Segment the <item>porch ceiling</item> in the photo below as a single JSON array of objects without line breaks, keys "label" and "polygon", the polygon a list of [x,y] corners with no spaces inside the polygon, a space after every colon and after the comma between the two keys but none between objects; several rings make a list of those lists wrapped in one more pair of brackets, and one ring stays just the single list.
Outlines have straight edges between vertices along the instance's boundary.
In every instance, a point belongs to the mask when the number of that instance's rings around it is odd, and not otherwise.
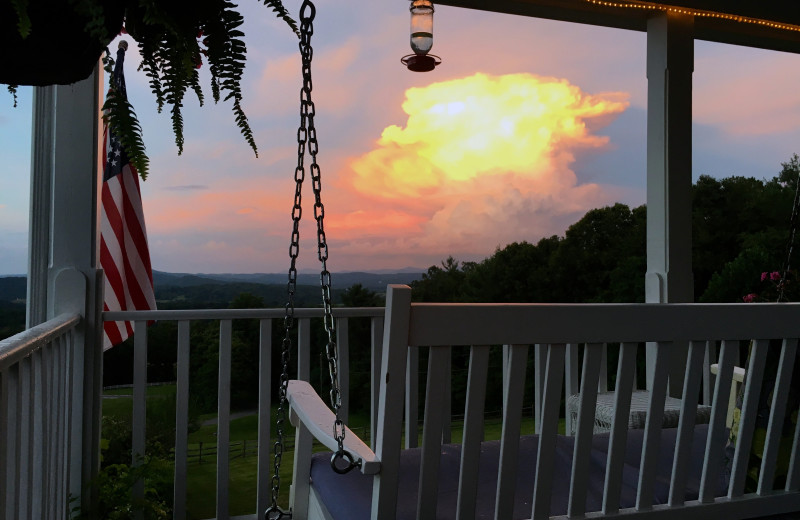
[{"label": "porch ceiling", "polygon": [[[653,15],[654,10],[625,7],[613,7],[586,0],[436,0],[438,4],[489,11],[632,30],[647,31],[647,18]],[[746,23],[730,20],[697,16],[694,23],[694,38],[702,40],[797,53],[800,53],[800,31],[774,28],[754,23]],[[650,5],[658,4],[729,14],[797,26],[800,30],[800,2],[758,2],[751,0],[672,0],[668,2],[645,2]]]}]

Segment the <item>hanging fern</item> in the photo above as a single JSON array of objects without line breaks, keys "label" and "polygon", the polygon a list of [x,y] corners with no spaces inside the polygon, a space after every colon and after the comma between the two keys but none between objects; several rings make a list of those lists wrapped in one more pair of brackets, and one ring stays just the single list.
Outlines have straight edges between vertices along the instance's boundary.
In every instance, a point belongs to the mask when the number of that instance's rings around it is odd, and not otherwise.
[{"label": "hanging fern", "polygon": [[300,31],[295,21],[291,17],[286,9],[282,4],[281,0],[265,0],[264,3],[265,6],[272,8],[273,11],[277,13],[277,16],[289,25],[298,37],[300,37]]},{"label": "hanging fern", "polygon": [[[179,154],[183,153],[184,137],[184,123],[182,113],[185,94],[191,88],[201,105],[205,102],[197,70],[206,58],[211,74],[211,93],[215,103],[231,101],[235,121],[245,140],[257,156],[258,151],[251,127],[242,105],[243,97],[241,85],[246,59],[246,48],[240,28],[244,20],[234,3],[228,0],[203,0],[195,2],[188,13],[183,4],[160,2],[153,0],[132,0],[126,11],[126,29],[139,44],[142,60],[140,67],[146,74],[160,113],[165,105],[169,105],[175,139]],[[263,4],[269,8],[298,35],[297,23],[292,19],[280,0],[265,0]]]},{"label": "hanging fern", "polygon": [[106,54],[103,59],[104,68],[109,78],[109,91],[102,109],[104,124],[108,125],[109,129],[113,129],[126,153],[131,164],[135,167],[142,179],[146,180],[149,173],[149,162],[142,136],[142,129],[134,110],[127,98],[118,94],[117,90],[113,89],[113,69],[115,61],[107,50]]},{"label": "hanging fern", "polygon": [[[243,108],[242,80],[246,59],[246,48],[240,28],[243,20],[236,4],[229,0],[196,0],[192,3],[150,0],[66,0],[66,5],[86,23],[82,31],[103,44],[116,29],[124,8],[126,30],[138,44],[142,59],[140,68],[146,75],[159,112],[168,104],[179,155],[184,150],[184,123],[182,112],[185,94],[190,88],[203,106],[204,96],[199,81],[198,69],[206,60],[211,74],[211,93],[215,102],[231,102],[235,121],[245,140],[257,156],[258,151],[252,130]],[[148,170],[140,126],[130,103],[120,97],[110,96],[105,106],[109,123],[114,125],[132,161],[144,179]],[[16,28],[23,38],[35,30],[28,15],[43,7],[34,0],[9,0],[17,19]],[[262,0],[263,5],[270,9],[299,37],[298,26],[280,0]],[[12,85],[7,88],[16,103],[17,88]]]}]

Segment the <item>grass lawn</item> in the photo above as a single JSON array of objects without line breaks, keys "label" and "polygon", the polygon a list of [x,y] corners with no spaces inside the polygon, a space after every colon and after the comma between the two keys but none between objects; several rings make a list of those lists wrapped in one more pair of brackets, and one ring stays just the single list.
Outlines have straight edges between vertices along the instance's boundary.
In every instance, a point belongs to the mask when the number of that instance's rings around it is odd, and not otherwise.
[{"label": "grass lawn", "polygon": [[[116,388],[104,390],[102,395],[111,397],[102,399],[102,412],[104,416],[114,416],[122,418],[129,418],[132,414],[132,404],[133,388]],[[146,394],[148,400],[164,398],[175,395],[176,389],[176,384],[166,384],[168,385],[148,386]]]}]

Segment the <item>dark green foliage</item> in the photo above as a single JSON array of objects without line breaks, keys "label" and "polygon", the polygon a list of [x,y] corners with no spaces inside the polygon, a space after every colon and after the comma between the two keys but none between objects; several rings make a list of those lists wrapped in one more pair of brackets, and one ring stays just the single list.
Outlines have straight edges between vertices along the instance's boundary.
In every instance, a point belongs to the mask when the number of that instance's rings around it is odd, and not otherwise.
[{"label": "dark green foliage", "polygon": [[275,12],[277,17],[281,19],[288,24],[298,37],[300,36],[300,32],[296,22],[292,19],[287,10],[282,4],[281,0],[264,0],[264,5],[270,8]]},{"label": "dark green foliage", "polygon": [[450,257],[439,266],[431,266],[421,280],[412,283],[414,298],[420,301],[437,301],[542,302],[631,302],[644,301],[646,210],[644,206],[631,210],[622,203],[613,206],[592,210],[568,229],[564,238],[554,236],[542,239],[535,245],[527,242],[513,243],[495,251],[492,256],[478,263],[461,263]]},{"label": "dark green foliage", "polygon": [[[193,3],[190,8],[182,3],[168,3],[140,0],[129,2],[126,13],[126,29],[139,44],[142,56],[142,68],[147,76],[160,112],[165,104],[169,104],[176,144],[181,155],[184,142],[182,109],[185,92],[192,88],[202,106],[204,100],[197,70],[202,64],[204,54],[210,68],[212,96],[217,103],[224,94],[224,101],[231,100],[235,121],[246,141],[257,155],[257,146],[247,118],[242,107],[241,81],[246,61],[246,47],[243,41],[244,33],[239,30],[244,20],[234,3],[226,0],[207,0]],[[280,0],[268,0],[264,3],[296,33],[297,27]]]},{"label": "dark green foliage", "polygon": [[104,12],[103,1],[99,0],[68,0],[73,7],[74,11],[87,20],[84,31],[98,41],[104,41],[107,36],[106,21],[106,13]]},{"label": "dark green foliage", "polygon": [[[172,496],[173,484],[171,463],[167,460],[147,456],[136,467],[123,462],[103,467],[92,482],[96,487],[98,500],[93,512],[80,512],[78,508],[73,509],[70,519],[77,520],[100,518],[108,520],[127,520],[138,516],[146,520],[166,520],[172,517]],[[144,481],[144,499],[134,499],[131,490],[138,481]]]},{"label": "dark green foliage", "polygon": [[142,136],[142,129],[134,110],[127,97],[120,95],[113,87],[113,77],[112,72],[114,61],[108,54],[104,59],[104,63],[109,76],[110,88],[103,107],[103,120],[119,138],[131,163],[136,169],[144,181],[149,173],[149,160],[147,156]]},{"label": "dark green foliage", "polygon": [[798,170],[796,155],[789,163],[784,163],[781,174],[769,181],[740,177],[732,177],[718,180],[705,176],[700,177],[693,189],[693,264],[695,283],[695,297],[705,302],[722,301],[741,301],[742,297],[754,290],[759,282],[761,273],[781,270],[784,261],[790,229],[790,219]]},{"label": "dark green foliage", "polygon": [[[120,16],[124,8],[126,32],[139,43],[142,59],[141,68],[147,76],[159,111],[168,103],[179,154],[183,152],[184,139],[183,102],[187,90],[192,89],[202,107],[204,97],[199,81],[198,71],[205,55],[211,74],[211,89],[215,103],[224,95],[224,101],[231,100],[235,121],[247,143],[257,156],[257,144],[242,105],[241,82],[246,61],[246,47],[243,40],[244,34],[239,28],[244,21],[235,4],[227,0],[203,0],[195,2],[159,2],[152,0],[124,0],[118,6]],[[110,95],[104,106],[106,117],[114,126],[133,164],[144,180],[148,173],[148,160],[142,138],[142,131],[131,105],[126,100],[112,99]],[[117,32],[116,17],[103,8],[108,6],[103,0],[68,0],[71,10],[86,22],[83,32],[104,46],[109,40],[109,31]],[[24,40],[34,29],[28,11],[44,7],[29,4],[29,0],[10,0],[11,7],[16,15],[18,32]],[[298,25],[289,15],[281,0],[264,0],[264,5],[269,8],[299,37]],[[8,90],[17,106],[17,87],[9,84]]]},{"label": "dark green foliage", "polygon": [[0,301],[0,340],[10,337],[25,330],[25,320],[26,312],[25,305],[21,303],[13,303],[4,301]]},{"label": "dark green foliage", "polygon": [[0,278],[0,301],[11,302],[24,300],[26,298],[27,286],[27,279],[23,276],[4,276]]},{"label": "dark green foliage", "polygon": [[28,4],[28,0],[10,0],[10,3],[18,18],[17,27],[20,35],[24,40],[30,35],[31,29],[31,21],[27,11]]}]

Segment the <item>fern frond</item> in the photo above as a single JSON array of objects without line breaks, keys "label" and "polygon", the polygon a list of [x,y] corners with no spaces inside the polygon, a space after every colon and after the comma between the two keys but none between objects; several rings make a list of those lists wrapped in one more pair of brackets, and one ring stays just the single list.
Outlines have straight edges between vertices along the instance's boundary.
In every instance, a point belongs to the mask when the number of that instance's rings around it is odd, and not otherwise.
[{"label": "fern frond", "polygon": [[295,34],[300,38],[300,32],[297,24],[295,20],[291,18],[288,11],[283,5],[282,0],[265,0],[264,5],[271,8],[278,15],[276,16],[286,22]]},{"label": "fern frond", "polygon": [[149,162],[142,137],[142,129],[134,110],[129,101],[114,90],[110,90],[103,107],[103,120],[118,137],[128,156],[130,162],[137,170],[142,179],[146,180],[149,173]]},{"label": "fern frond", "polygon": [[237,125],[240,129],[245,139],[253,150],[257,158],[258,156],[258,151],[251,128],[250,127],[246,115],[241,106],[241,99],[234,99],[233,108]]},{"label": "fern frond", "polygon": [[244,71],[246,59],[246,45],[241,38],[245,35],[238,29],[243,24],[243,17],[233,8],[237,7],[232,3],[225,0],[223,10],[219,19],[211,22],[204,28],[207,35],[209,66],[212,74],[212,90],[216,102],[224,92],[224,101],[233,99],[233,110],[237,126],[257,157],[257,149],[249,123],[241,104],[242,98],[241,82]]},{"label": "fern frond", "polygon": [[205,100],[199,80],[199,72],[195,69],[190,80],[190,86],[195,93],[198,99],[200,106],[204,106],[204,100]]},{"label": "fern frond", "polygon": [[69,3],[73,5],[75,12],[87,19],[85,30],[91,36],[98,41],[105,41],[108,36],[106,28],[106,20],[103,6],[101,2],[97,0],[69,0]]}]

